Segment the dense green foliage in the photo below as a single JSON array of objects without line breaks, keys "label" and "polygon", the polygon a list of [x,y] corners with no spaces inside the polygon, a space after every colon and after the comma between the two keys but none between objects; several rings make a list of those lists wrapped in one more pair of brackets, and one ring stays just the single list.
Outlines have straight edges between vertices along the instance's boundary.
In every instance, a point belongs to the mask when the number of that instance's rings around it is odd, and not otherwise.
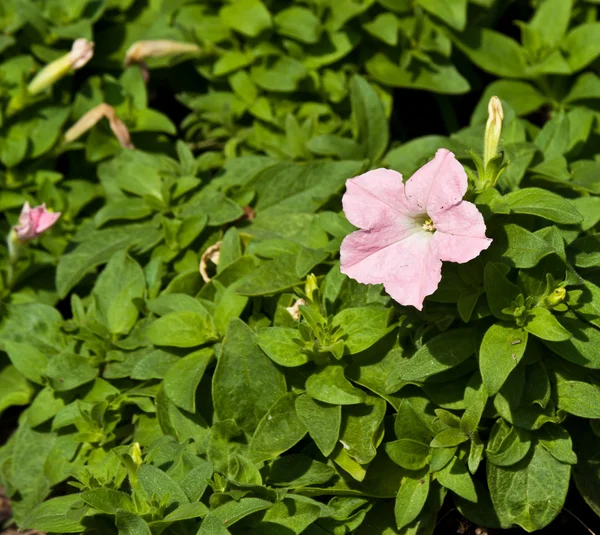
[{"label": "dense green foliage", "polygon": [[[443,501],[452,501],[462,514],[480,526],[540,530],[560,513],[568,491],[578,492],[600,516],[600,469],[597,462],[600,410],[600,164],[598,111],[600,98],[600,6],[596,0],[234,0],[0,0],[0,235],[8,235],[25,200],[63,213],[55,227],[30,245],[9,268],[9,248],[0,245],[0,427],[21,406],[18,423],[0,452],[0,483],[12,500],[14,518],[19,526],[55,533],[214,535],[432,534]],[[353,230],[340,208],[345,179],[381,165],[409,176],[442,146],[454,151],[476,182],[490,96],[501,97],[505,118],[500,147],[506,167],[494,187],[468,194],[484,215],[493,246],[472,263],[444,265],[442,283],[421,312],[394,303],[379,286],[362,285],[339,273],[340,241]],[[26,86],[41,67],[67,53],[74,38],[94,40],[94,57],[88,64],[35,95]],[[106,102],[129,129],[135,149],[122,148],[105,120],[74,140],[64,135],[86,112]],[[137,41],[159,39],[196,43],[200,49],[123,67],[126,51]]]}]

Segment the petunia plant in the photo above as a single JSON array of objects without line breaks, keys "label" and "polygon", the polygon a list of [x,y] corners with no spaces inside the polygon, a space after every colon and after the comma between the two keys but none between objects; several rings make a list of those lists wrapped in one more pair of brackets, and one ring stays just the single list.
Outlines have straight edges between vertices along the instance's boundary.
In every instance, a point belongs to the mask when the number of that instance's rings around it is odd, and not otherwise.
[{"label": "petunia plant", "polygon": [[200,0],[193,2],[121,0],[5,0],[0,2],[0,497],[0,523],[47,533],[138,535],[339,535],[438,535],[489,530],[580,532],[582,523],[597,531],[600,497],[597,445],[600,434],[600,160],[597,117],[600,7],[589,0],[409,0]]}]

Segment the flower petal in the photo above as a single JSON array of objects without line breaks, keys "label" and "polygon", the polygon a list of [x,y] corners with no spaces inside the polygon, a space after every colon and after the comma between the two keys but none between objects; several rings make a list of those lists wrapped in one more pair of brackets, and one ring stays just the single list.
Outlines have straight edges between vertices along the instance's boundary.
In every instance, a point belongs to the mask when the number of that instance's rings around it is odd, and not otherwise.
[{"label": "flower petal", "polygon": [[441,280],[442,263],[439,259],[433,243],[432,235],[424,232],[415,235],[416,239],[410,239],[403,243],[410,246],[403,256],[405,264],[398,267],[392,278],[384,282],[385,289],[393,299],[403,305],[411,305],[422,311],[424,298],[434,293]]},{"label": "flower petal", "polygon": [[399,217],[406,217],[412,213],[406,200],[402,175],[395,171],[381,168],[373,170],[348,180],[346,184],[346,192],[343,197],[343,209],[348,220],[355,226],[365,229],[372,229],[386,226]]},{"label": "flower petal", "polygon": [[412,231],[400,239],[393,237],[391,232],[386,234],[379,232],[358,231],[344,238],[341,249],[341,272],[362,283],[367,284],[384,283],[387,292],[398,302],[403,305],[412,305],[421,310],[424,297],[435,291],[441,278],[441,261],[437,258],[432,234],[413,227]]},{"label": "flower petal", "polygon": [[493,241],[485,236],[486,228],[483,217],[475,205],[466,201],[461,202],[435,215],[433,221],[437,231],[433,234],[436,251],[441,260],[462,263],[470,261],[490,246]]},{"label": "flower petal", "polygon": [[426,164],[417,171],[413,175],[405,184],[406,197],[413,211],[417,212],[426,213],[431,217],[440,212],[445,210],[461,201],[468,188],[468,181],[466,173],[463,167],[455,158],[453,153],[445,149],[439,149],[433,160]]}]

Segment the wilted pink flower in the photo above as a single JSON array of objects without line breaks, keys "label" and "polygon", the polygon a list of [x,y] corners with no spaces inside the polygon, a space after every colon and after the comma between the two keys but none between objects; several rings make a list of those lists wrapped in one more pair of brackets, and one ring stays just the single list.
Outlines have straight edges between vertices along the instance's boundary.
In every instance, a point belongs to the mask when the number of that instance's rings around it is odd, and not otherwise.
[{"label": "wilted pink flower", "polygon": [[368,284],[382,283],[393,299],[404,305],[412,305],[421,311],[424,298],[435,291],[441,279],[442,260],[463,263],[476,257],[492,243],[485,235],[486,227],[482,216],[473,203],[462,200],[468,188],[467,176],[463,167],[449,150],[440,149],[433,160],[422,167],[404,185],[401,173],[386,169],[373,170],[347,181],[343,202],[344,213],[351,223],[362,229],[347,236],[341,244],[341,272],[361,283]]},{"label": "wilted pink flower", "polygon": [[23,242],[37,238],[39,236],[53,225],[59,218],[61,214],[58,212],[54,213],[47,210],[45,204],[31,208],[28,202],[25,202],[20,215],[18,225],[13,228],[19,241]]}]

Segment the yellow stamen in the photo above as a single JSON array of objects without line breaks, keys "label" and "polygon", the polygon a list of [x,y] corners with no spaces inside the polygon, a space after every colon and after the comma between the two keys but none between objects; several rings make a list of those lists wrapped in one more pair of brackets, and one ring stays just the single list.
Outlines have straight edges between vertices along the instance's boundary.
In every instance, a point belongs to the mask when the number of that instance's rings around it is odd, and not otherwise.
[{"label": "yellow stamen", "polygon": [[427,218],[422,226],[422,228],[426,231],[434,233],[436,229],[431,218]]}]

